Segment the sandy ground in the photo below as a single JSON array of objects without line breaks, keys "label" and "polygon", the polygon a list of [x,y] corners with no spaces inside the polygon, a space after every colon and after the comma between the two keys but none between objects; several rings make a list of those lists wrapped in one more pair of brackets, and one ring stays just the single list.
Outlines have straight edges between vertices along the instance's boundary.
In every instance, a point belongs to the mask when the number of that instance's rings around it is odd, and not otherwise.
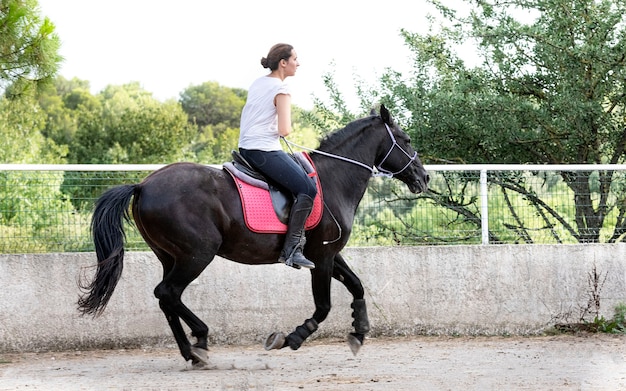
[{"label": "sandy ground", "polygon": [[306,343],[298,352],[285,349],[266,352],[261,346],[217,346],[210,349],[210,367],[196,371],[178,355],[176,347],[135,349],[11,354],[0,354],[0,390],[326,390],[412,390],[626,390],[626,337],[601,334],[583,334],[536,337],[421,337],[368,339],[358,355],[354,357],[344,341],[322,339]]}]

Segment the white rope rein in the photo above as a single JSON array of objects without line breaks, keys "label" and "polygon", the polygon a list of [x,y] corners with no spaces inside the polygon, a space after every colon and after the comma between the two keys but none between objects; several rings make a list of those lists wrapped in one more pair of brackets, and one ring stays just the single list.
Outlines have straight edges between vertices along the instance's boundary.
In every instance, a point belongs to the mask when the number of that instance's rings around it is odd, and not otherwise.
[{"label": "white rope rein", "polygon": [[344,161],[360,166],[368,170],[372,173],[372,177],[376,175],[376,171],[374,168],[367,165],[361,162],[342,156],[333,154],[318,150],[302,146],[292,142],[288,140],[283,137],[283,141],[290,146],[296,147],[307,151],[322,155]]},{"label": "white rope rein", "polygon": [[[282,140],[290,147],[293,146],[304,150],[322,155],[344,161],[363,167],[371,172],[372,177],[386,177],[390,178],[406,169],[417,157],[417,152],[412,156],[399,146],[391,130],[387,124],[385,124],[387,130],[392,140],[392,146],[380,163],[376,166],[372,167],[358,161],[342,156],[302,146],[292,142],[281,136]],[[390,155],[395,147],[398,147],[409,159],[408,163],[400,170],[394,173],[382,168],[382,165]]]}]

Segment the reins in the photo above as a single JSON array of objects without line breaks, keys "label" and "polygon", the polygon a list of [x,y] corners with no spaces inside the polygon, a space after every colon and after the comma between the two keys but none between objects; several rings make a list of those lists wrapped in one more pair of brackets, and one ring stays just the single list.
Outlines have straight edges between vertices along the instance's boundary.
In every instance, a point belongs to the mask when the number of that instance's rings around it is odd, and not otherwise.
[{"label": "reins", "polygon": [[[371,172],[372,177],[386,177],[390,178],[404,171],[417,157],[417,152],[414,152],[413,157],[400,147],[389,126],[385,122],[385,126],[392,141],[392,145],[387,153],[380,163],[372,167],[353,159],[338,155],[302,146],[292,142],[282,137],[281,138],[286,144],[293,155],[292,146],[311,152],[347,162],[363,167]],[[383,168],[382,165],[391,154],[395,147],[396,147],[410,159],[403,168],[396,172],[392,172]]]},{"label": "reins", "polygon": [[372,173],[372,176],[375,176],[375,170],[371,167],[363,163],[343,156],[337,155],[322,151],[302,146],[292,142],[288,140],[283,137],[281,137],[288,147],[293,155],[291,147],[295,147],[311,152],[333,158],[351,163],[362,167],[368,170]]}]

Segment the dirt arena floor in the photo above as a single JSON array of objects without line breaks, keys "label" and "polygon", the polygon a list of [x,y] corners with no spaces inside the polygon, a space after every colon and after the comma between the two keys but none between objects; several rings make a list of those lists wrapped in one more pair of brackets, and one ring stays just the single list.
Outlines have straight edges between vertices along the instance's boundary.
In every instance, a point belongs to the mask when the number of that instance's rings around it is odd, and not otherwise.
[{"label": "dirt arena floor", "polygon": [[116,350],[0,354],[0,390],[284,390],[362,390],[366,391],[437,390],[626,390],[626,337],[601,334],[582,334],[533,337],[426,337],[368,339],[358,355],[354,357],[345,341],[321,339],[307,343],[297,351],[285,349],[266,352],[261,345],[211,347],[209,354],[211,365],[205,369],[195,370],[180,357],[175,347]]}]

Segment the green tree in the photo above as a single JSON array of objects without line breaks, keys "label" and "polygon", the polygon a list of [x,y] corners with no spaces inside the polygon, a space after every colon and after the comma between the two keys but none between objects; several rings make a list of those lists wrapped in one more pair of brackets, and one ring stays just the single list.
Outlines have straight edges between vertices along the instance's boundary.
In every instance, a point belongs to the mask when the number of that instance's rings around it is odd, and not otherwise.
[{"label": "green tree", "polygon": [[[430,0],[445,21],[438,28],[433,24],[428,34],[415,34],[406,29],[401,33],[413,55],[413,70],[409,76],[390,69],[382,76],[380,88],[368,90],[363,96],[367,103],[378,100],[385,102],[424,152],[423,159],[426,163],[510,163],[571,164],[624,163],[626,143],[626,3],[607,0],[564,0],[458,1],[456,5],[466,5],[471,11],[463,13],[436,0]],[[566,228],[578,242],[599,242],[607,216],[614,214],[609,241],[619,240],[626,231],[626,198],[623,181],[613,170],[560,172],[562,180],[571,190],[576,205],[573,217],[548,206],[524,183],[519,174],[491,178],[504,192],[524,195],[550,227],[556,219],[567,224]],[[464,200],[473,198],[471,193],[453,194],[448,189],[471,190],[472,186],[454,186],[448,183],[428,194],[440,202],[451,203],[466,216],[466,221],[480,221],[475,210],[468,209]],[[460,56],[461,48],[476,47],[477,65]],[[523,224],[511,228],[523,232]],[[464,180],[453,175],[448,180]]]},{"label": "green tree", "polygon": [[[408,110],[407,124],[429,155],[431,161],[452,161],[470,163],[543,163],[552,164],[589,163],[623,163],[626,144],[626,95],[624,91],[626,76],[626,3],[603,0],[516,0],[505,3],[478,1],[468,16],[463,17],[436,1],[432,2],[451,23],[438,34],[421,35],[403,32],[407,44],[415,54],[415,73],[408,82],[397,73],[389,73],[383,78],[388,98]],[[570,231],[579,242],[598,242],[607,214],[619,209],[611,240],[616,240],[625,232],[623,203],[626,199],[612,170],[596,172],[565,171],[560,174],[573,193],[576,204],[575,216]],[[560,212],[542,203],[517,175],[493,178],[504,190],[525,195],[538,210],[551,218],[567,220]],[[471,69],[456,55],[453,48],[476,43],[483,64]],[[528,15],[526,22],[513,16],[520,14]],[[522,225],[513,228],[524,230]]]},{"label": "green tree", "polygon": [[43,106],[47,108],[49,117],[59,127],[49,130],[50,136],[59,139],[69,138],[69,161],[73,163],[167,163],[191,157],[189,149],[195,136],[195,129],[187,122],[187,116],[176,101],[161,102],[153,98],[152,94],[142,89],[137,82],[119,86],[108,86],[94,98],[80,83],[76,83],[76,87],[68,89],[57,88],[61,99],[49,96]]},{"label": "green tree", "polygon": [[50,81],[55,76],[62,59],[58,53],[60,42],[58,37],[54,32],[54,26],[48,18],[41,19],[39,12],[37,0],[3,0],[0,4],[0,90],[4,90],[10,97],[20,95],[32,86],[38,87]]},{"label": "green tree", "polygon": [[147,104],[139,109],[125,109],[119,119],[119,123],[111,129],[109,136],[112,144],[107,152],[107,160],[113,163],[167,163],[184,160],[189,157],[188,149],[195,134],[193,127],[188,124],[186,115],[175,101]]},{"label": "green tree", "polygon": [[189,117],[189,121],[195,124],[200,128],[210,125],[224,124],[228,128],[238,128],[239,124],[241,111],[245,103],[247,95],[247,91],[235,88],[224,87],[215,82],[206,82],[199,85],[189,87],[181,93],[179,101],[183,109]]},{"label": "green tree", "polygon": [[0,163],[61,163],[68,150],[42,135],[46,120],[45,115],[39,108],[33,94],[25,92],[34,92],[36,87],[43,87],[54,76],[60,61],[57,51],[59,47],[58,37],[54,33],[54,27],[47,18],[42,21],[38,13],[36,1],[7,0],[0,2],[0,91],[6,92],[0,100]]},{"label": "green tree", "polygon": [[[358,114],[351,113],[346,106],[345,99],[343,95],[335,83],[333,69],[323,75],[323,82],[329,96],[330,104],[329,106],[319,97],[314,97],[314,108],[310,111],[302,111],[300,116],[305,123],[311,126],[320,136],[324,136],[346,125],[360,116],[369,113],[371,107]],[[371,105],[372,103],[369,98],[369,91],[360,85],[358,90],[361,100],[361,106],[366,105]]]},{"label": "green tree", "polygon": [[67,153],[67,147],[57,145],[52,141],[44,137],[40,131],[43,127],[45,122],[45,114],[38,107],[36,102],[29,98],[25,97],[21,99],[12,99],[0,98],[0,146],[0,163],[20,163],[24,164],[43,163],[64,163],[64,157]]},{"label": "green tree", "polygon": [[82,111],[81,108],[90,111],[99,111],[100,101],[89,92],[89,83],[75,78],[71,80],[67,80],[60,76],[55,79],[54,84],[47,87],[38,95],[39,104],[47,115],[47,119],[45,127],[42,131],[43,135],[60,145],[70,145],[73,141],[76,134],[78,123],[78,114]]},{"label": "green tree", "polygon": [[230,159],[230,151],[236,148],[238,139],[240,115],[247,96],[247,91],[240,89],[225,87],[215,82],[206,82],[199,85],[189,87],[181,93],[179,101],[188,118],[190,123],[197,127],[197,138],[192,148],[196,156],[196,160],[205,163],[220,163]]}]

